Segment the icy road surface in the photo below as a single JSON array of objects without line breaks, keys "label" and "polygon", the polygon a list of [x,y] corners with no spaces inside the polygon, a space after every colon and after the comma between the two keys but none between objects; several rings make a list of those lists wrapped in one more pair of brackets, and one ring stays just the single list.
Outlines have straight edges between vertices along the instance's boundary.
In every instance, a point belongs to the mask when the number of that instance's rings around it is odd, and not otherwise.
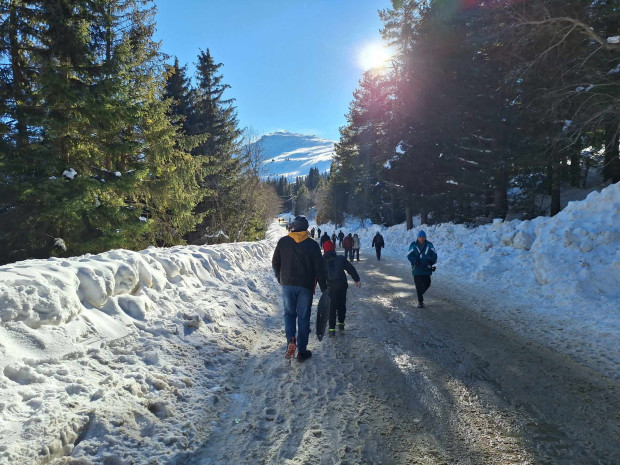
[{"label": "icy road surface", "polygon": [[350,288],[346,331],[319,343],[311,333],[312,359],[302,364],[285,360],[280,311],[270,316],[249,355],[241,360],[231,374],[231,390],[221,403],[208,440],[196,454],[177,463],[189,464],[481,464],[620,464],[620,386],[552,351],[518,337],[437,296],[440,291],[448,294],[449,289],[432,288],[427,294],[427,309],[414,309],[415,295],[409,268],[389,259],[379,262],[367,255],[356,265],[362,277],[362,289]]}]

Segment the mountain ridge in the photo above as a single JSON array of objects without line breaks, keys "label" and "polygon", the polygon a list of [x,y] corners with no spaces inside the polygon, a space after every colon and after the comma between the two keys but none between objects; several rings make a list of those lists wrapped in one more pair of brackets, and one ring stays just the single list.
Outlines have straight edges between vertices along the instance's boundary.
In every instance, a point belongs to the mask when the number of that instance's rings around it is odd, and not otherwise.
[{"label": "mountain ridge", "polygon": [[306,176],[311,168],[318,168],[321,174],[329,171],[334,154],[334,147],[335,141],[308,134],[295,133],[284,130],[280,130],[262,135],[254,144],[259,145],[262,151],[264,160],[263,165],[265,178],[277,178],[284,176],[289,180],[293,180],[297,177]]}]

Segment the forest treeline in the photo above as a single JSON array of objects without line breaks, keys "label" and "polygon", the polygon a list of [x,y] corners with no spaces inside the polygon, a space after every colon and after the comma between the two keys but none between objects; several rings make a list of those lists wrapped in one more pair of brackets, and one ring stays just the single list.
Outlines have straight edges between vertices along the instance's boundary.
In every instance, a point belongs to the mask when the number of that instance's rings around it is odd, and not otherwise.
[{"label": "forest treeline", "polygon": [[0,11],[0,263],[29,258],[95,253],[115,248],[140,249],[150,245],[165,246],[188,243],[205,243],[253,240],[264,234],[266,224],[278,213],[280,200],[273,188],[261,180],[259,153],[250,149],[252,136],[240,129],[232,99],[223,97],[227,88],[218,64],[208,49],[198,54],[194,79],[188,78],[186,66],[168,62],[153,39],[155,10],[152,2],[137,0],[1,0]]},{"label": "forest treeline", "polygon": [[328,189],[329,177],[329,173],[320,173],[318,168],[314,167],[309,170],[308,175],[304,176],[297,176],[294,181],[290,182],[284,175],[274,179],[268,177],[267,184],[271,185],[281,199],[282,212],[291,212],[296,215],[309,213],[310,208],[315,206],[319,200],[321,193]]},{"label": "forest treeline", "polygon": [[444,221],[471,222],[480,217],[505,217],[509,209],[528,219],[544,212],[537,200],[543,194],[551,197],[548,213],[555,214],[561,209],[560,189],[563,185],[582,186],[590,169],[598,168],[606,181],[620,182],[619,136],[620,118],[620,0],[393,0],[393,8],[381,11],[383,40],[396,52],[392,61],[384,67],[367,71],[359,83],[338,142],[328,184],[317,194],[318,221],[340,224],[347,213],[388,225],[406,221],[411,228],[412,217],[419,214],[423,223]]}]

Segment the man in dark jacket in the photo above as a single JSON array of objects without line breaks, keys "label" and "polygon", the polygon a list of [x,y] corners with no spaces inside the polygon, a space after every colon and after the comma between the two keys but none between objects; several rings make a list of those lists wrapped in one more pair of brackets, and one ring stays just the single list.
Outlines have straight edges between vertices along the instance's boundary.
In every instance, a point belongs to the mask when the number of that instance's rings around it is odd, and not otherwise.
[{"label": "man in dark jacket", "polygon": [[313,240],[315,236],[315,228],[313,227],[310,232],[310,235]]},{"label": "man in dark jacket", "polygon": [[324,259],[326,268],[328,283],[328,290],[331,302],[329,320],[329,336],[335,335],[336,317],[337,317],[339,330],[344,330],[344,325],[346,313],[346,297],[348,285],[347,279],[345,271],[353,278],[357,287],[361,287],[360,278],[354,266],[343,256],[336,255],[335,246],[331,241],[327,241],[324,245]]},{"label": "man in dark jacket", "polygon": [[380,260],[381,256],[381,250],[384,246],[385,245],[384,240],[382,235],[377,231],[376,235],[374,237],[372,243],[372,248],[373,246],[376,250],[376,255],[378,260]]},{"label": "man in dark jacket", "polygon": [[353,247],[353,238],[351,233],[350,233],[343,239],[342,243],[345,253],[344,255],[347,260],[353,260],[353,255],[352,251]]},{"label": "man in dark jacket", "polygon": [[330,238],[327,232],[324,232],[323,236],[321,236],[320,241],[320,247],[322,248],[325,242],[330,240]]},{"label": "man in dark jacket", "polygon": [[418,308],[424,308],[424,303],[423,294],[427,291],[431,284],[431,276],[434,268],[433,266],[437,260],[437,254],[432,243],[426,240],[426,234],[422,229],[417,236],[417,240],[411,243],[409,247],[409,252],[407,256],[412,265],[412,272],[414,279],[418,300]]},{"label": "man in dark jacket", "polygon": [[339,248],[340,247],[342,247],[343,239],[345,238],[345,234],[340,230],[337,237],[338,241]]},{"label": "man in dark jacket", "polygon": [[282,286],[282,292],[284,304],[284,319],[287,344],[286,358],[292,358],[297,350],[297,361],[303,361],[311,357],[311,351],[307,350],[310,328],[310,316],[315,282],[318,282],[322,292],[327,291],[326,272],[319,245],[308,237],[308,220],[303,216],[297,216],[293,223],[294,227],[292,232],[278,241],[272,260],[272,266],[278,281]]}]

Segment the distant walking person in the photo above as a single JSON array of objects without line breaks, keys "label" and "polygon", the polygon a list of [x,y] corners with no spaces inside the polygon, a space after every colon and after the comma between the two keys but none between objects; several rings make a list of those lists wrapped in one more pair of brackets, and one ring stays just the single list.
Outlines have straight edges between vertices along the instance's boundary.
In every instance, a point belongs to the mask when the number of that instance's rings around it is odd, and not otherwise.
[{"label": "distant walking person", "polygon": [[335,231],[334,232],[331,237],[331,240],[334,244],[335,246],[337,238]]},{"label": "distant walking person", "polygon": [[372,243],[372,247],[374,247],[376,251],[376,255],[378,260],[382,259],[381,258],[381,249],[384,247],[385,243],[383,237],[380,233],[381,232],[377,232],[373,239]]},{"label": "distant walking person", "polygon": [[317,228],[317,237],[320,238],[321,238],[321,229],[319,228]]},{"label": "distant walking person", "polygon": [[345,252],[344,256],[349,260],[353,261],[353,241],[352,234],[350,233],[343,239],[342,244],[345,251]]},{"label": "distant walking person", "polygon": [[418,308],[424,308],[424,302],[423,295],[431,287],[431,276],[434,269],[434,265],[437,260],[437,254],[432,243],[426,240],[426,234],[422,229],[417,236],[417,240],[411,243],[409,247],[409,252],[407,256],[412,265],[412,272],[417,293],[418,301]]},{"label": "distant walking person", "polygon": [[344,238],[345,238],[345,234],[340,229],[338,236],[337,235],[339,247],[342,247],[342,243]]},{"label": "distant walking person", "polygon": [[315,228],[313,227],[310,232],[310,235],[313,240],[315,236]]},{"label": "distant walking person", "polygon": [[358,234],[354,234],[353,237],[353,245],[351,255],[351,261],[353,261],[355,255],[357,256],[356,260],[359,261],[359,255],[361,243]]},{"label": "distant walking person", "polygon": [[297,349],[297,359],[301,362],[311,357],[311,351],[307,349],[310,327],[310,315],[315,283],[317,281],[323,293],[327,288],[325,267],[319,245],[308,237],[308,222],[305,216],[297,216],[293,222],[293,231],[278,241],[272,260],[272,266],[278,281],[282,286],[282,293],[284,304],[284,319],[287,347],[285,358],[292,359]]},{"label": "distant walking person", "polygon": [[328,284],[328,290],[331,304],[329,318],[329,330],[328,335],[335,336],[336,321],[337,319],[339,331],[343,331],[345,326],[346,308],[346,297],[348,285],[347,279],[345,271],[353,278],[357,287],[361,287],[360,278],[354,266],[343,256],[337,255],[335,251],[335,246],[330,240],[324,244],[324,258],[326,269]]},{"label": "distant walking person", "polygon": [[320,238],[320,246],[322,249],[325,242],[330,240],[329,236],[327,232],[325,232]]}]

